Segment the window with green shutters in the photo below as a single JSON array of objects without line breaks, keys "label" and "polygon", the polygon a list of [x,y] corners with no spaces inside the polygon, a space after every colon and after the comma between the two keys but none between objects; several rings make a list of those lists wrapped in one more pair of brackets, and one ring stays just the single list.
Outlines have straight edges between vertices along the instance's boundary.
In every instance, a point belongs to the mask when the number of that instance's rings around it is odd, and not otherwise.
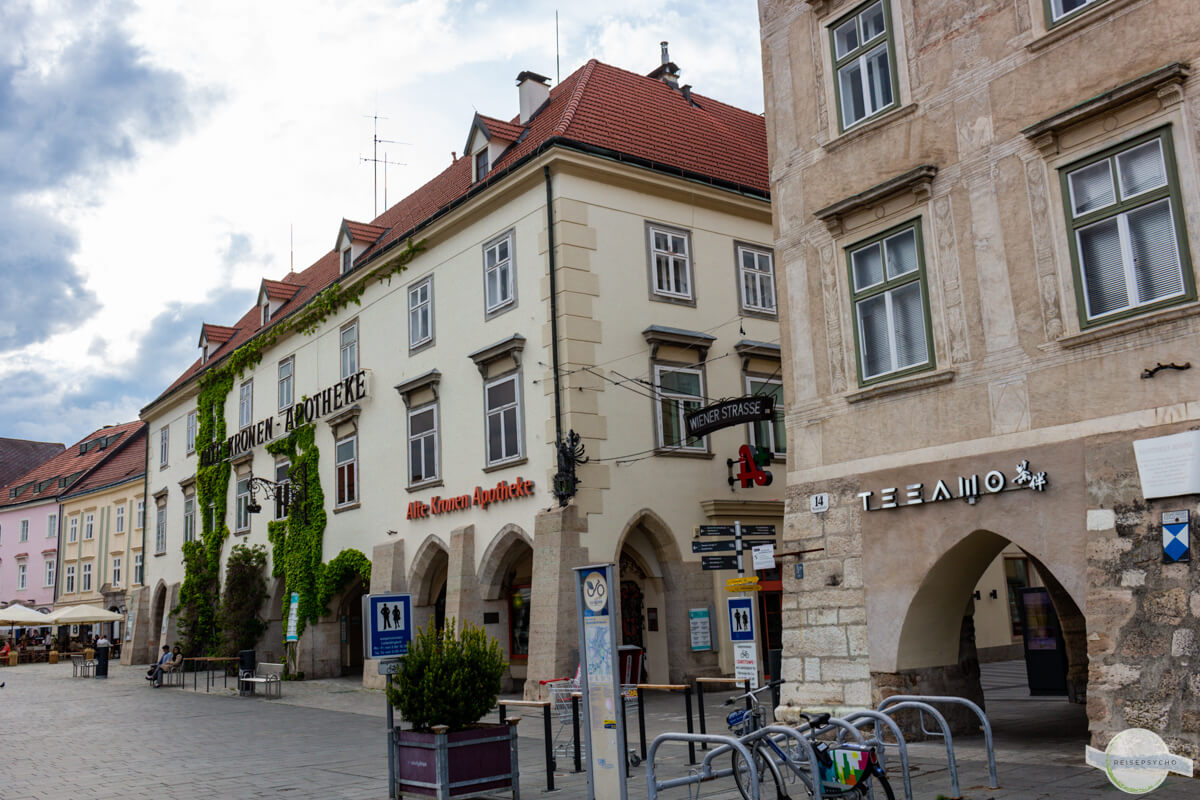
[{"label": "window with green shutters", "polygon": [[1061,169],[1061,178],[1081,327],[1088,327],[1195,297],[1170,131],[1161,129]]},{"label": "window with green shutters", "polygon": [[829,27],[838,117],[841,130],[846,130],[866,119],[896,105],[898,92],[895,58],[895,44],[888,0],[878,0],[859,7]]},{"label": "window with green shutters", "polygon": [[703,374],[700,369],[655,365],[654,369],[656,402],[655,406],[658,426],[658,447],[703,452],[707,451],[707,437],[690,437],[686,435],[685,416],[703,406],[704,397]]},{"label": "window with green shutters", "polygon": [[854,328],[860,384],[867,384],[931,368],[934,364],[920,223],[918,219],[847,248],[854,317]]},{"label": "window with green shutters", "polygon": [[1086,8],[1097,4],[1103,0],[1044,0],[1047,17],[1047,26],[1051,27],[1077,14]]}]

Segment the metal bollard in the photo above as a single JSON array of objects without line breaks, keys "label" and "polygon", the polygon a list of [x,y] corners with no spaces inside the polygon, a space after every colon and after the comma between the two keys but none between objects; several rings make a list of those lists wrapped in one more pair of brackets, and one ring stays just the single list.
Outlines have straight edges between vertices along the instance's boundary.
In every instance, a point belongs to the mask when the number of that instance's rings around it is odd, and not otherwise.
[{"label": "metal bollard", "polygon": [[[751,682],[748,678],[744,682],[744,691],[748,694],[751,690]],[[751,710],[753,707],[753,698],[747,697],[745,701],[747,710]]]},{"label": "metal bollard", "polygon": [[543,707],[545,755],[546,759],[547,792],[555,792],[554,779],[553,738],[551,723],[551,709],[549,704]]},{"label": "metal bollard", "polygon": [[647,755],[646,732],[644,710],[643,690],[639,688],[637,698],[639,722],[640,748],[641,757],[644,762]]},{"label": "metal bollard", "polygon": [[572,696],[572,715],[574,751],[574,772],[578,773],[582,771],[581,762],[580,726],[579,707],[579,697],[573,693]]},{"label": "metal bollard", "polygon": [[[627,751],[628,749],[627,718],[624,699],[618,686],[618,692],[616,700],[620,710],[620,719],[622,734],[622,741],[625,741]],[[630,777],[628,752],[624,752],[619,754],[622,767],[622,775],[626,780]]]},{"label": "metal bollard", "polygon": [[[697,681],[695,684],[696,688],[698,712],[699,718],[699,728],[701,736],[707,736],[704,703],[704,683]],[[708,750],[708,745],[707,740],[701,740],[701,750]]]},{"label": "metal bollard", "polygon": [[502,701],[499,705],[499,720],[500,724],[506,724],[506,706]]},{"label": "metal bollard", "polygon": [[[691,694],[691,686],[685,688],[684,692],[685,700],[685,709],[688,735],[693,733],[693,724]],[[695,747],[695,742],[689,739],[688,743],[689,757],[689,765],[696,765]]]}]

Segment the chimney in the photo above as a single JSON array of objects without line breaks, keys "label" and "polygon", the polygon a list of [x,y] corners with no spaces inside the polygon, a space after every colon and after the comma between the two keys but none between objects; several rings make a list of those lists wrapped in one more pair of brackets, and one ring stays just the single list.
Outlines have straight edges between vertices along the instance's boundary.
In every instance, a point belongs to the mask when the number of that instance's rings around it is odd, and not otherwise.
[{"label": "chimney", "polygon": [[663,40],[660,44],[661,48],[661,65],[648,74],[651,79],[661,80],[672,88],[678,89],[679,67],[670,60],[668,52],[668,42]]},{"label": "chimney", "polygon": [[519,120],[522,125],[527,124],[530,118],[548,101],[550,89],[548,77],[530,71],[522,71],[516,79],[519,95]]}]

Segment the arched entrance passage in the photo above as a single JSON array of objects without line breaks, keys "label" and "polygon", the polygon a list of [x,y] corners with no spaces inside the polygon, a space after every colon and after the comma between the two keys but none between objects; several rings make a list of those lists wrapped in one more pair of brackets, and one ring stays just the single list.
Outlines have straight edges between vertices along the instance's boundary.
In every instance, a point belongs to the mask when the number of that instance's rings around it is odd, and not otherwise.
[{"label": "arched entrance passage", "polygon": [[162,644],[162,637],[165,627],[167,588],[165,582],[160,580],[155,588],[151,608],[151,626],[149,638],[156,645],[151,649],[156,658]]},{"label": "arched entrance passage", "polygon": [[430,534],[419,548],[412,564],[408,582],[413,598],[413,627],[425,628],[432,619],[439,630],[445,624],[447,576],[449,560],[449,551],[444,541],[435,535]]},{"label": "arched entrance passage", "polygon": [[363,638],[362,599],[368,589],[361,579],[356,577],[343,593],[339,602],[337,614],[339,626],[341,676],[361,674],[363,669]]},{"label": "arched entrance passage", "polygon": [[530,648],[532,603],[536,601],[532,582],[533,560],[532,539],[520,526],[508,523],[493,537],[483,556],[478,574],[480,598],[482,602],[485,628],[500,641],[509,664],[509,678],[516,687],[522,685],[526,677]]},{"label": "arched entrance passage", "polygon": [[[680,614],[686,615],[686,601],[677,594],[683,577],[675,573],[681,568],[682,560],[673,536],[665,522],[654,512],[644,509],[637,513],[623,531],[617,551],[619,598],[618,618],[620,644],[640,646],[644,649],[642,678],[654,683],[670,683],[673,676],[680,676],[686,671],[683,657],[672,658],[673,647],[682,647],[682,639],[673,644],[682,631]],[[687,652],[678,648],[677,653]]]},{"label": "arched entrance passage", "polygon": [[289,610],[289,597],[283,576],[272,580],[266,615],[267,628],[260,642],[259,658],[266,663],[283,662],[286,651],[286,616]]},{"label": "arched entrance passage", "polygon": [[[978,604],[985,602],[1008,602],[1008,598],[976,598],[972,593],[984,572],[1009,544],[1010,540],[989,530],[974,530],[945,551],[926,572],[910,598],[896,642],[895,671],[888,682],[904,693],[958,695],[987,706],[981,668],[976,650],[974,618]],[[1087,668],[1086,625],[1079,603],[1038,556],[1022,548],[1044,583],[1044,602],[1039,603],[1039,589],[1023,590],[1034,594],[1015,598],[1028,609],[1026,657],[1030,666],[1030,684],[1032,693],[1057,694],[1078,704],[1086,700]],[[1079,724],[1081,737],[1086,734],[1083,709],[1062,705],[1056,710],[1049,704],[1038,711],[1056,713],[1064,719],[1058,729]],[[1044,686],[1061,677],[1062,689],[1038,690],[1039,673]],[[1025,673],[1016,667],[1011,673],[1018,681]],[[966,729],[974,730],[974,723],[965,718]],[[1021,691],[1022,700],[1030,695]]]}]

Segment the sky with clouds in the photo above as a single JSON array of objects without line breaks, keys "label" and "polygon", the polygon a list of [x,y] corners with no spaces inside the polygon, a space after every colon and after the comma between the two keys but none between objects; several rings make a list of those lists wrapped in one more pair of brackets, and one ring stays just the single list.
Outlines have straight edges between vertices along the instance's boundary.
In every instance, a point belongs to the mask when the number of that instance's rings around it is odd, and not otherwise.
[{"label": "sky with clouds", "polygon": [[[329,0],[142,0],[5,0],[0,5],[0,295],[0,436],[72,443],[101,425],[129,421],[196,358],[200,322],[232,323],[252,304],[261,277],[282,278],[293,252],[298,271],[332,248],[341,218],[368,220],[384,207],[384,172],[373,195],[372,136],[378,125],[379,157],[396,163],[387,168],[387,202],[393,204],[442,170],[463,144],[474,111],[508,119],[518,111],[514,76],[525,69],[556,77],[555,3],[435,0],[348,3]],[[695,91],[759,113],[763,108],[758,19],[754,0],[703,0],[657,3],[608,0],[602,3],[559,3],[558,51],[564,78],[591,57],[643,74],[658,65],[661,39]]]}]

